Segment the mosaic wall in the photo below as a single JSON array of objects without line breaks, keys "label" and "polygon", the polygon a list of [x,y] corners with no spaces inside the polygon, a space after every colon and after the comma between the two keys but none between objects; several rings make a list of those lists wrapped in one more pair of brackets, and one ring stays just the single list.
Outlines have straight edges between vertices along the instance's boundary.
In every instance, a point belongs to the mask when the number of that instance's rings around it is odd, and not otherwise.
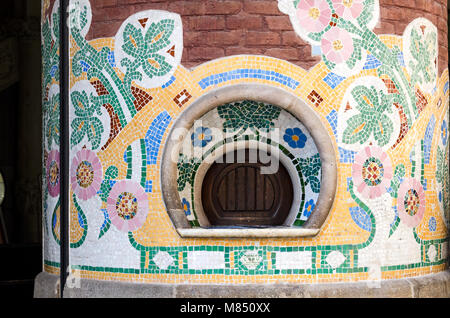
[{"label": "mosaic wall", "polygon": [[59,0],[54,1],[53,7],[49,7],[49,1],[43,1],[42,7],[41,45],[42,59],[42,100],[43,122],[43,168],[43,211],[43,251],[44,263],[53,267],[46,266],[46,270],[52,272],[59,267],[60,257],[59,237],[60,237],[59,223],[60,201],[60,181],[59,177],[60,165],[59,145],[60,141],[59,137],[60,123],[60,89],[59,85],[60,65],[60,56],[59,47],[60,43],[59,22]]},{"label": "mosaic wall", "polygon": [[[430,21],[421,18],[411,21],[402,36],[378,35],[372,31],[379,18],[378,0],[279,0],[280,11],[288,15],[297,34],[311,45],[323,60],[308,71],[282,60],[264,56],[242,55],[213,60],[190,70],[180,65],[183,43],[181,18],[176,14],[155,10],[135,13],[125,20],[115,37],[85,40],[92,19],[89,0],[75,0],[71,5],[70,150],[70,265],[84,278],[146,282],[178,283],[182,282],[227,283],[324,282],[389,279],[427,274],[445,270],[448,247],[447,229],[449,225],[448,128],[448,70],[437,74],[437,29]],[[173,124],[196,99],[216,88],[243,83],[258,83],[281,88],[297,96],[313,109],[328,131],[337,155],[338,186],[334,204],[319,234],[306,238],[258,238],[230,239],[180,238],[166,211],[161,192],[160,170],[163,145]],[[233,133],[254,136],[245,129],[258,126],[262,117],[272,128],[281,127],[279,148],[291,154],[307,185],[295,225],[299,227],[314,209],[317,192],[327,177],[320,175],[320,161],[315,159],[317,149],[308,131],[291,115],[273,105],[256,105],[251,101],[241,101],[228,105],[223,105],[202,117],[204,126],[194,127],[186,134],[186,148],[213,148],[216,144],[208,132],[212,125],[234,128]],[[55,12],[43,22],[43,65],[46,163],[44,167],[48,182],[44,192],[45,270],[51,272],[58,268],[58,193],[57,189],[58,79],[57,22],[58,16]],[[196,163],[196,156],[180,156],[178,185],[186,216],[193,227],[197,226],[190,182]]]}]

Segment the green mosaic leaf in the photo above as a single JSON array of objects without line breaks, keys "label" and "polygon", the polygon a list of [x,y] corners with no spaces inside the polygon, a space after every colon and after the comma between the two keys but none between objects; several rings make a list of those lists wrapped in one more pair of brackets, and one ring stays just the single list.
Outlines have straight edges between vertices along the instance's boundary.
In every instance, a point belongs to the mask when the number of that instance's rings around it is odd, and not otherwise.
[{"label": "green mosaic leaf", "polygon": [[155,76],[163,76],[169,72],[172,68],[172,67],[173,66],[166,62],[166,58],[158,54],[150,54],[147,58],[142,64],[142,67],[147,76],[151,78]]},{"label": "green mosaic leaf", "polygon": [[224,132],[236,132],[240,130],[244,131],[249,128],[262,130],[263,131],[268,131],[274,127],[274,120],[278,119],[281,111],[278,107],[260,102],[250,101],[244,101],[240,102],[230,103],[222,105],[217,108],[220,117],[225,120],[223,127]]},{"label": "green mosaic leaf", "polygon": [[[101,114],[100,109],[100,104],[95,102],[94,103],[90,102],[85,91],[77,92],[79,91],[74,91],[70,96],[75,116],[76,116],[71,123],[72,132],[71,134],[70,141],[72,146],[79,144],[85,136],[87,136],[92,145],[93,150],[97,149],[100,145],[102,135],[104,131],[103,124],[99,118],[95,117],[95,113]],[[92,96],[91,94],[91,100],[93,100]]]},{"label": "green mosaic leaf", "polygon": [[437,149],[437,169],[435,174],[436,180],[442,187],[442,195],[441,199],[443,204],[444,211],[447,215],[447,221],[449,221],[450,195],[450,177],[448,173],[448,169],[449,147],[448,143],[445,152],[439,146]]},{"label": "green mosaic leaf", "polygon": [[416,61],[410,61],[408,65],[410,68],[412,73],[411,76],[411,88],[417,83],[423,84],[433,82],[435,79],[436,74],[433,73],[434,67],[431,63],[434,63],[434,57],[436,54],[437,49],[435,43],[436,35],[434,32],[428,33],[426,37],[421,37],[414,27],[411,32],[411,40],[410,45],[408,49],[412,57]]},{"label": "green mosaic leaf", "polygon": [[103,124],[102,124],[101,120],[93,116],[90,120],[88,129],[87,130],[88,139],[91,141],[92,145],[92,149],[97,149],[100,145],[102,133],[104,132]]},{"label": "green mosaic leaf", "polygon": [[384,112],[392,113],[392,109],[394,98],[393,94],[386,95],[382,90],[378,90],[373,86],[369,88],[361,85],[354,88],[351,93],[357,104],[356,108],[360,113],[353,116],[347,121],[347,126],[343,134],[343,142],[349,144],[353,144],[358,142],[362,144],[367,141],[372,134],[379,146],[384,146],[390,141],[394,128],[392,121]]},{"label": "green mosaic leaf", "polygon": [[376,124],[373,125],[373,132],[375,140],[377,141],[379,146],[383,146],[387,144],[388,144],[389,141],[394,129],[393,124],[389,117],[383,114],[382,114],[378,120],[377,118]]},{"label": "green mosaic leaf", "polygon": [[52,32],[53,30],[53,35],[55,38],[55,43],[59,43],[60,33],[60,18],[59,9],[58,12],[52,14],[52,23],[53,27]]},{"label": "green mosaic leaf", "polygon": [[179,156],[179,160],[177,164],[178,174],[177,183],[178,187],[178,191],[183,191],[187,183],[193,184],[192,176],[200,164],[200,159],[193,157],[195,158],[188,159],[185,155],[181,154]]},{"label": "green mosaic leaf", "polygon": [[318,178],[314,176],[310,176],[308,180],[310,184],[311,188],[314,193],[319,193],[320,191],[320,182]]},{"label": "green mosaic leaf", "polygon": [[402,164],[400,164],[396,166],[394,173],[394,175],[391,181],[390,185],[392,189],[392,190],[390,193],[390,194],[393,198],[397,198],[398,189],[400,185],[402,178],[404,178],[406,173],[406,170],[404,165]]},{"label": "green mosaic leaf", "polygon": [[394,223],[390,229],[389,237],[393,236],[392,235],[396,230],[401,221],[399,217],[397,216],[394,222]]},{"label": "green mosaic leaf", "polygon": [[110,181],[116,179],[118,176],[118,168],[114,166],[109,166],[106,170],[105,172],[104,179],[101,184],[100,188],[99,195],[103,202],[106,202],[110,192],[112,188]]},{"label": "green mosaic leaf", "polygon": [[311,188],[314,193],[320,193],[320,181],[318,177],[320,172],[321,166],[321,160],[319,154],[315,154],[314,156],[305,159],[303,158],[298,158],[299,164],[298,164],[302,172],[302,173],[306,180],[305,185],[310,184]]},{"label": "green mosaic leaf", "polygon": [[366,26],[372,19],[373,18],[374,6],[374,0],[368,0],[364,1],[364,8],[360,15],[358,16],[357,20],[358,24],[362,26],[362,25]]},{"label": "green mosaic leaf", "polygon": [[70,10],[69,18],[71,21],[70,28],[72,29],[77,28],[75,29],[81,30],[85,27],[88,21],[87,17],[88,11],[88,10],[87,6],[82,6],[81,10],[79,5],[75,6],[74,5],[71,11]]},{"label": "green mosaic leaf", "polygon": [[109,229],[110,229],[111,223],[110,219],[106,219],[108,220],[105,220],[105,223],[103,227],[101,228],[98,239],[99,239],[105,234],[106,234]]},{"label": "green mosaic leaf", "polygon": [[123,43],[122,48],[124,52],[135,59],[124,58],[120,64],[128,69],[124,81],[129,84],[131,83],[130,77],[137,78],[141,76],[137,70],[142,67],[142,69],[149,78],[163,76],[170,72],[174,66],[167,62],[163,55],[157,53],[171,45],[169,39],[173,32],[175,23],[173,19],[164,19],[156,23],[152,23],[148,29],[147,33],[143,35],[141,30],[131,24],[127,24],[123,33]]},{"label": "green mosaic leaf", "polygon": [[79,143],[80,143],[86,133],[87,126],[85,126],[84,121],[82,118],[76,118],[72,121],[71,126],[73,130],[71,135],[70,140],[71,145],[75,145]]},{"label": "green mosaic leaf", "polygon": [[144,53],[144,38],[141,31],[137,29],[134,25],[128,24],[125,28],[123,35],[124,45],[123,43],[122,48],[125,53],[135,58],[140,58]]},{"label": "green mosaic leaf", "polygon": [[347,127],[344,131],[343,136],[343,142],[347,144],[353,144],[359,142],[363,144],[368,137],[368,134],[363,114],[357,114],[350,118],[347,122]]},{"label": "green mosaic leaf", "polygon": [[49,102],[44,102],[44,112],[46,116],[46,122],[44,123],[45,127],[45,131],[47,138],[48,147],[50,148],[53,141],[59,146],[60,116],[60,93],[54,95]]},{"label": "green mosaic leaf", "polygon": [[156,23],[152,23],[149,28],[145,36],[145,42],[152,44],[148,47],[149,53],[155,53],[165,48],[170,45],[169,39],[172,34],[174,30],[174,20],[168,19],[164,19]]},{"label": "green mosaic leaf", "polygon": [[101,185],[100,188],[99,195],[103,202],[106,202],[112,187],[111,187],[109,182],[108,180],[104,180]]}]

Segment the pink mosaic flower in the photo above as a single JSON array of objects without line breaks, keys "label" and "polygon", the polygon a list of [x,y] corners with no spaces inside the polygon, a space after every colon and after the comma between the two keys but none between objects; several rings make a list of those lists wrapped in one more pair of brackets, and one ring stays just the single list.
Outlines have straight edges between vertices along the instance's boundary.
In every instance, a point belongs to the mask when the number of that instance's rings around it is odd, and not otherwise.
[{"label": "pink mosaic flower", "polygon": [[425,193],[423,187],[421,183],[415,179],[411,178],[406,178],[401,184],[398,191],[397,202],[397,207],[401,221],[407,225],[411,227],[416,227],[421,221],[424,215],[426,203],[425,200]]},{"label": "pink mosaic flower", "polygon": [[366,198],[372,199],[379,197],[386,192],[386,187],[388,187],[393,176],[393,171],[390,159],[386,153],[378,146],[368,146],[356,154],[353,166],[352,167],[352,178],[358,192],[362,194]]},{"label": "pink mosaic flower", "polygon": [[362,12],[364,8],[364,3],[363,5],[364,0],[332,0],[333,6],[337,14],[347,20],[352,20],[358,18],[359,16]]},{"label": "pink mosaic flower", "polygon": [[321,47],[323,53],[328,60],[334,63],[339,64],[344,62],[348,60],[352,55],[354,48],[353,40],[350,34],[345,30],[338,27],[333,27],[323,35],[321,42]]},{"label": "pink mosaic flower", "polygon": [[49,194],[53,197],[57,197],[60,192],[60,154],[58,150],[52,150],[48,155],[46,164],[46,168],[47,176],[46,175],[47,183],[47,187]]},{"label": "pink mosaic flower", "polygon": [[107,209],[111,222],[121,231],[126,232],[135,231],[143,225],[146,219],[148,211],[148,199],[145,191],[140,184],[131,180],[122,180],[115,183],[112,189],[107,200]]},{"label": "pink mosaic flower", "polygon": [[84,148],[77,152],[75,157],[72,159],[72,163],[70,169],[70,183],[75,194],[82,200],[88,200],[94,196],[100,188],[103,176],[101,163],[98,157],[93,151]]},{"label": "pink mosaic flower", "polygon": [[302,28],[309,32],[320,32],[324,30],[331,20],[331,9],[329,5],[326,0],[301,0],[298,5],[297,10],[297,16],[299,24]]}]

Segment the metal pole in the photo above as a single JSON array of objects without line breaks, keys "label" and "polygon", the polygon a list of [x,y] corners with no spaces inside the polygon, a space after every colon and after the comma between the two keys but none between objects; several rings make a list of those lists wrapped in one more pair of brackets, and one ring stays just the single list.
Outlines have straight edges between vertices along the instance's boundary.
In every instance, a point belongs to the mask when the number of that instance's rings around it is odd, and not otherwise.
[{"label": "metal pole", "polygon": [[68,187],[69,165],[69,147],[68,143],[69,137],[68,121],[69,113],[68,95],[69,89],[69,43],[68,10],[69,0],[60,0],[60,204],[60,259],[61,263],[60,270],[60,297],[63,298],[64,287],[68,276],[69,254],[69,191]]}]

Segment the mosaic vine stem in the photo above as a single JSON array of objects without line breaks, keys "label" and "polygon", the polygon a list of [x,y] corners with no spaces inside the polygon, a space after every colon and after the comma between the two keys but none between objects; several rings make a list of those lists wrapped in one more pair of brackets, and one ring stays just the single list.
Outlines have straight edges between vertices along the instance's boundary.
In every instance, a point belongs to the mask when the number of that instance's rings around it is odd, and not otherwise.
[{"label": "mosaic vine stem", "polygon": [[[115,71],[109,63],[107,57],[110,51],[109,48],[104,48],[99,52],[88,43],[77,28],[72,28],[71,31],[72,36],[80,49],[73,58],[72,67],[75,76],[80,73],[80,67],[79,62],[84,61],[92,67],[87,71],[88,80],[96,77],[99,79],[108,91],[108,103],[112,105],[114,110],[118,115],[122,127],[126,126],[127,122],[118,98],[116,91],[112,87],[112,82],[117,87],[132,117],[136,114],[136,111],[133,102],[134,99],[131,94],[130,90],[124,90],[122,82]],[[111,83],[102,73],[104,69],[111,79]]]},{"label": "mosaic vine stem", "polygon": [[383,64],[378,70],[379,76],[383,74],[388,75],[395,84],[400,93],[397,98],[398,98],[405,103],[404,96],[408,96],[408,107],[405,107],[405,113],[407,117],[409,127],[411,127],[413,118],[411,116],[411,110],[414,114],[414,120],[417,115],[416,100],[415,95],[411,86],[402,70],[398,60],[398,55],[400,52],[396,46],[391,51],[384,42],[380,40],[376,34],[365,26],[362,26],[362,30],[349,21],[339,19],[339,25],[346,30],[359,36],[364,40],[360,42],[363,48],[369,52]]},{"label": "mosaic vine stem", "polygon": [[357,197],[354,191],[354,186],[353,181],[349,181],[349,183],[348,190],[352,198],[369,216],[371,221],[371,231],[369,237],[365,242],[361,244],[355,245],[355,247],[361,249],[366,247],[370,245],[373,240],[375,236],[376,228],[376,221],[374,216],[370,208],[363,202]]}]

